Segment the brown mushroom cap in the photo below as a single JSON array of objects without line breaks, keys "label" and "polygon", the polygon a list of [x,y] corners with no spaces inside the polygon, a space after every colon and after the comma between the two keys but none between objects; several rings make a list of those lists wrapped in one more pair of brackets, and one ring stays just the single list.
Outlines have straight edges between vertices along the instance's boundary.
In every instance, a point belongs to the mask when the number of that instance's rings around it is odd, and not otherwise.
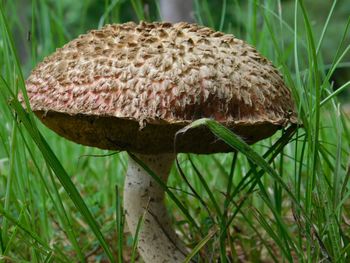
[{"label": "brown mushroom cap", "polygon": [[[235,37],[194,24],[182,23],[142,23],[138,24],[131,23],[108,25],[99,30],[93,30],[68,43],[37,65],[26,82],[27,90],[32,109],[45,124],[59,134],[78,143],[105,149],[124,150],[142,153],[161,153],[173,151],[174,136],[177,131],[194,120],[205,117],[214,119],[227,126],[247,141],[252,143],[272,135],[278,129],[288,124],[297,122],[293,100],[279,73],[268,60],[259,54],[256,49]],[[210,153],[231,151],[229,147],[214,138],[206,128],[196,128],[181,136],[177,146],[178,152]]]}]

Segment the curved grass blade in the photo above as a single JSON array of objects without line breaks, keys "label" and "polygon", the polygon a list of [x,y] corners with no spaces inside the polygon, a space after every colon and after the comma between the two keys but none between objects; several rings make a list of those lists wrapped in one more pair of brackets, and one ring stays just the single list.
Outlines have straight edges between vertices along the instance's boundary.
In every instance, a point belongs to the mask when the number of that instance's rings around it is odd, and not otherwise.
[{"label": "curved grass blade", "polygon": [[211,240],[216,233],[217,233],[218,229],[213,229],[215,230],[210,231],[207,236],[200,241],[186,258],[184,261],[184,263],[186,263],[191,262],[192,258],[204,247],[207,242]]}]

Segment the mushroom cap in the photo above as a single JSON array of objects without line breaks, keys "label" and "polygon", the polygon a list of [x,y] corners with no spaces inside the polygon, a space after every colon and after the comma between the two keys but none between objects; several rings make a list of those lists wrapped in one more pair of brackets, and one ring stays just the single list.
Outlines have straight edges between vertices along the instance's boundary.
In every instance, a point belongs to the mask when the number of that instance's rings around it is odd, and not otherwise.
[{"label": "mushroom cap", "polygon": [[[231,35],[215,31],[210,28],[183,22],[174,24],[161,22],[136,24],[130,23],[107,25],[98,30],[93,30],[73,40],[43,60],[32,72],[26,82],[27,91],[32,109],[44,124],[62,136],[81,144],[107,149],[120,150],[143,153],[159,153],[172,152],[174,148],[174,136],[176,132],[196,119],[205,117],[214,119],[231,129],[250,144],[270,136],[289,123],[297,123],[293,99],[281,76],[271,63],[253,47]],[[188,131],[179,138],[176,148],[178,152],[210,153],[232,151],[229,147],[212,135],[207,128],[200,127]]]}]

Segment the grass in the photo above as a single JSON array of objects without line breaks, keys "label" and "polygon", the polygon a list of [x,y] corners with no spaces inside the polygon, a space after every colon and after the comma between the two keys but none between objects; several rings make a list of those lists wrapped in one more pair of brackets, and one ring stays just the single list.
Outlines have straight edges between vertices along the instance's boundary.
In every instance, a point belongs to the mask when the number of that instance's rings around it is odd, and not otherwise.
[{"label": "grass", "polygon": [[[341,1],[330,2],[328,16],[323,19],[322,31],[316,32],[307,2],[299,0],[288,10],[281,1],[212,1],[195,1],[195,15],[198,22],[236,35],[254,45],[278,67],[293,94],[303,127],[298,129],[291,128],[277,133],[273,138],[248,146],[231,132],[212,120],[202,119],[191,125],[207,125],[217,137],[223,140],[240,153],[199,156],[192,154],[179,154],[167,187],[169,210],[173,211],[174,227],[192,252],[189,256],[198,262],[209,262],[219,258],[221,262],[350,262],[350,245],[349,216],[350,124],[348,115],[344,114],[337,96],[350,87],[349,81],[334,90],[331,78],[337,67],[346,67],[350,46],[348,42],[350,17],[342,24],[337,23],[339,38],[336,43],[331,61],[324,61],[323,51],[332,22],[336,20],[336,9]],[[139,1],[105,0],[103,5],[91,0],[81,1],[67,8],[69,1],[32,0],[29,4],[16,1],[1,1],[0,8],[0,198],[0,262],[132,262],[139,260],[133,238],[126,232],[122,206],[122,191],[127,162],[126,153],[116,153],[80,146],[62,139],[39,123],[32,114],[24,111],[15,99],[19,90],[24,90],[24,80],[33,66],[57,48],[88,29],[99,27],[105,23],[142,19],[155,20],[159,18],[157,2],[149,1],[149,12],[145,12]],[[293,18],[286,21],[288,15]]]}]

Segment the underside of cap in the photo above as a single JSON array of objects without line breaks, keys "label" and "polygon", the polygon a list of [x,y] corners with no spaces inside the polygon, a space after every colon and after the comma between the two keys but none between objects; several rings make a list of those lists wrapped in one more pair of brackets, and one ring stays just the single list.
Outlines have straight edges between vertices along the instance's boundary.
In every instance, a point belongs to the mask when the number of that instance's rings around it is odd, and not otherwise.
[{"label": "underside of cap", "polygon": [[[174,152],[206,154],[210,153],[229,152],[234,151],[228,145],[214,136],[209,129],[203,126],[190,129],[185,133],[178,136],[175,145],[174,142],[175,134],[189,123],[157,124],[148,124],[141,129],[137,121],[107,116],[84,115],[80,114],[73,116],[67,114],[54,112],[45,112],[38,111],[36,114],[46,126],[65,138],[83,145],[87,145],[104,149],[126,151],[145,154],[169,153]],[[282,126],[267,121],[259,123],[242,123],[238,124],[228,123],[224,124],[248,143],[252,143],[271,136]]]},{"label": "underside of cap", "polygon": [[[127,150],[143,153],[169,152],[173,150],[173,137],[176,131],[196,119],[205,117],[213,119],[229,127],[247,141],[254,142],[272,135],[278,128],[297,121],[292,98],[280,75],[271,62],[258,53],[256,49],[231,35],[225,34],[196,24],[180,23],[143,23],[138,24],[130,23],[115,25],[107,25],[101,29],[91,31],[70,42],[39,63],[26,82],[27,91],[32,109],[46,125],[63,136],[79,143],[106,149]],[[202,133],[193,131],[179,148],[180,152],[226,152],[227,148],[208,135],[201,140]],[[185,145],[199,139],[199,151],[193,146]]]}]

